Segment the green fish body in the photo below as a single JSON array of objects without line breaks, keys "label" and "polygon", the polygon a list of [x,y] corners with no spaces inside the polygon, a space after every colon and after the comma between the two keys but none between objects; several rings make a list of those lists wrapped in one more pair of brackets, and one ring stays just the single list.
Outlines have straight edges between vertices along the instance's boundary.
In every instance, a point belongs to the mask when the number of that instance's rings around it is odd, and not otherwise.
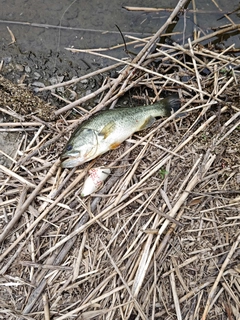
[{"label": "green fish body", "polygon": [[169,116],[179,108],[180,104],[179,98],[175,96],[170,96],[152,105],[135,107],[119,108],[98,112],[85,121],[74,131],[62,153],[61,158],[63,168],[71,168],[82,164],[93,159],[102,154],[117,147],[134,133],[142,130],[152,125],[156,117],[165,117]]}]

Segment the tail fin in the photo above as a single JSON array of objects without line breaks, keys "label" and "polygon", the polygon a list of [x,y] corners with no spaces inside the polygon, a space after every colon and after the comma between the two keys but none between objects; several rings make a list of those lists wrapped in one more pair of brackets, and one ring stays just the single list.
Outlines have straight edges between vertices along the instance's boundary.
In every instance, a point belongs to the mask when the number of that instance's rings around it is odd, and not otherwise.
[{"label": "tail fin", "polygon": [[164,101],[167,103],[164,105],[168,106],[170,113],[171,115],[171,113],[175,113],[181,106],[180,100],[178,95],[176,94],[170,96],[165,98]]}]

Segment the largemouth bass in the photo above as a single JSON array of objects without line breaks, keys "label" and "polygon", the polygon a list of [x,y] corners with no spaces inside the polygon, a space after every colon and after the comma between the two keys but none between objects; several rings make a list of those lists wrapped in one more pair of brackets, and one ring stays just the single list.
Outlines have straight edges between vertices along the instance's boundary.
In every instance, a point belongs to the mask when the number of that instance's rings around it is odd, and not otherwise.
[{"label": "largemouth bass", "polygon": [[119,108],[98,112],[85,121],[74,131],[62,153],[61,158],[63,168],[71,168],[80,165],[101,155],[110,150],[117,148],[120,144],[134,133],[140,131],[149,127],[153,124],[157,117],[164,117],[169,116],[180,107],[179,97],[175,96],[170,96],[154,104],[146,106]]}]

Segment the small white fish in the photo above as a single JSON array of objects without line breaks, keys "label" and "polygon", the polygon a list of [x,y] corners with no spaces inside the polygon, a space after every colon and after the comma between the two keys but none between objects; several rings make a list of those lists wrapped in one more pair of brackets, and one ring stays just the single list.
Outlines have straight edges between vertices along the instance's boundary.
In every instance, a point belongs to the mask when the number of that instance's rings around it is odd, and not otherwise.
[{"label": "small white fish", "polygon": [[111,172],[110,169],[106,168],[102,168],[98,167],[100,168],[93,168],[89,170],[89,175],[85,181],[83,185],[82,191],[81,194],[82,197],[85,197],[93,193],[98,190],[102,187],[103,183],[107,178]]}]

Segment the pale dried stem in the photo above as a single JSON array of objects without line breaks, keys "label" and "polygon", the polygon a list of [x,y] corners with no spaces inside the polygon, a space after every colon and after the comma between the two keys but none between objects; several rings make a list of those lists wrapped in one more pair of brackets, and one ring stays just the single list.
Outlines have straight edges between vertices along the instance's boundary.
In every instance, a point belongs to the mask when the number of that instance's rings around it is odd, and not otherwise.
[{"label": "pale dried stem", "polygon": [[175,278],[174,272],[171,272],[169,278],[170,276],[170,281],[172,292],[174,302],[177,318],[178,320],[182,320],[181,310],[179,300],[178,294],[177,294]]},{"label": "pale dried stem", "polygon": [[112,65],[92,72],[78,78],[63,82],[41,88],[38,89],[37,92],[41,92],[42,91],[55,89],[59,87],[71,85],[86,79],[88,79],[102,73],[109,71],[118,67],[122,65],[122,63],[119,63]]},{"label": "pale dried stem", "polygon": [[[145,45],[134,62],[119,60],[115,67],[125,66],[117,79],[107,79],[100,90],[82,99],[80,103],[107,92],[99,104],[89,112],[79,107],[83,113],[79,120],[68,120],[68,114],[54,125],[32,117],[33,122],[26,122],[23,118],[9,109],[5,112],[24,122],[9,123],[0,125],[4,131],[27,129],[14,156],[7,156],[15,166],[0,171],[2,179],[0,204],[2,232],[0,239],[3,250],[0,257],[3,282],[21,283],[21,288],[26,294],[21,303],[22,318],[29,318],[28,313],[32,312],[37,318],[44,313],[46,318],[63,319],[78,317],[89,318],[128,319],[134,315],[139,319],[166,319],[170,313],[175,313],[178,319],[182,318],[187,308],[191,308],[191,318],[197,319],[205,307],[203,318],[216,316],[217,309],[234,316],[239,307],[237,292],[238,284],[237,260],[240,240],[239,236],[230,249],[229,244],[239,229],[238,194],[239,165],[237,143],[239,139],[239,109],[236,104],[238,97],[236,90],[239,80],[239,57],[230,56],[233,45],[221,51],[210,51],[197,43],[236,29],[239,25],[225,27],[215,33],[189,41],[185,46],[156,44],[158,37],[139,39],[135,38],[128,44]],[[142,99],[151,103],[159,99],[166,91],[179,93],[182,102],[186,102],[176,114],[144,132],[129,139],[123,152],[122,147],[91,162],[82,169],[64,170],[58,167],[59,159],[53,171],[52,161],[57,158],[52,151],[62,149],[61,138],[92,114],[108,105],[114,106],[118,98],[132,88],[136,89],[134,98],[143,93]],[[94,164],[112,168],[112,174],[101,191],[86,198],[80,198],[82,182],[88,171]],[[112,66],[69,81],[38,90],[52,90],[58,87],[67,86],[113,68]],[[33,282],[25,283],[16,277],[16,271],[20,260],[21,268],[20,274]],[[18,158],[24,154],[23,162],[29,160],[24,167],[16,166]],[[201,285],[188,276],[194,271],[197,279],[204,279]],[[10,311],[8,302],[7,316],[16,316],[15,311]],[[108,57],[99,53],[100,49],[84,51]],[[15,301],[12,305],[11,310],[19,309]],[[34,130],[34,135],[28,136],[28,130]],[[24,261],[26,254],[33,261]],[[157,53],[150,53],[155,45]],[[207,305],[204,298],[209,291]],[[71,295],[76,296],[75,300],[71,303]],[[9,292],[12,296],[12,287],[8,286]],[[231,303],[224,303],[225,296]],[[26,181],[32,183],[33,191]]]},{"label": "pale dried stem", "polygon": [[7,175],[12,177],[17,180],[22,184],[32,188],[36,188],[36,185],[32,183],[18,174],[9,169],[4,166],[0,164],[0,171],[4,172]]},{"label": "pale dried stem", "polygon": [[0,243],[2,243],[5,238],[9,235],[9,233],[13,227],[18,221],[22,215],[22,211],[21,210],[22,206],[25,201],[27,195],[28,187],[25,185],[23,185],[22,191],[20,195],[20,197],[16,210],[12,219],[7,225],[3,231],[0,235]]},{"label": "pale dried stem", "polygon": [[238,246],[240,242],[240,234],[239,234],[237,239],[233,244],[224,262],[212,287],[208,295],[208,299],[206,303],[206,306],[204,310],[203,315],[201,319],[204,320],[206,319],[208,314],[210,310],[211,304],[214,298],[214,296],[216,292],[217,287],[229,262],[230,262],[232,256],[238,247]]},{"label": "pale dried stem", "polygon": [[[46,176],[34,190],[24,203],[18,213],[18,215],[23,214],[33,200],[43,187],[48,180],[53,176],[56,170],[56,169],[59,165],[60,161],[56,161]],[[0,263],[6,255],[27,235],[45,216],[45,212],[40,216],[28,227],[26,231],[21,234],[12,244],[0,257]]]},{"label": "pale dried stem", "polygon": [[43,303],[44,309],[44,319],[46,320],[50,320],[50,314],[49,305],[48,298],[46,293],[45,292],[42,296]]}]

